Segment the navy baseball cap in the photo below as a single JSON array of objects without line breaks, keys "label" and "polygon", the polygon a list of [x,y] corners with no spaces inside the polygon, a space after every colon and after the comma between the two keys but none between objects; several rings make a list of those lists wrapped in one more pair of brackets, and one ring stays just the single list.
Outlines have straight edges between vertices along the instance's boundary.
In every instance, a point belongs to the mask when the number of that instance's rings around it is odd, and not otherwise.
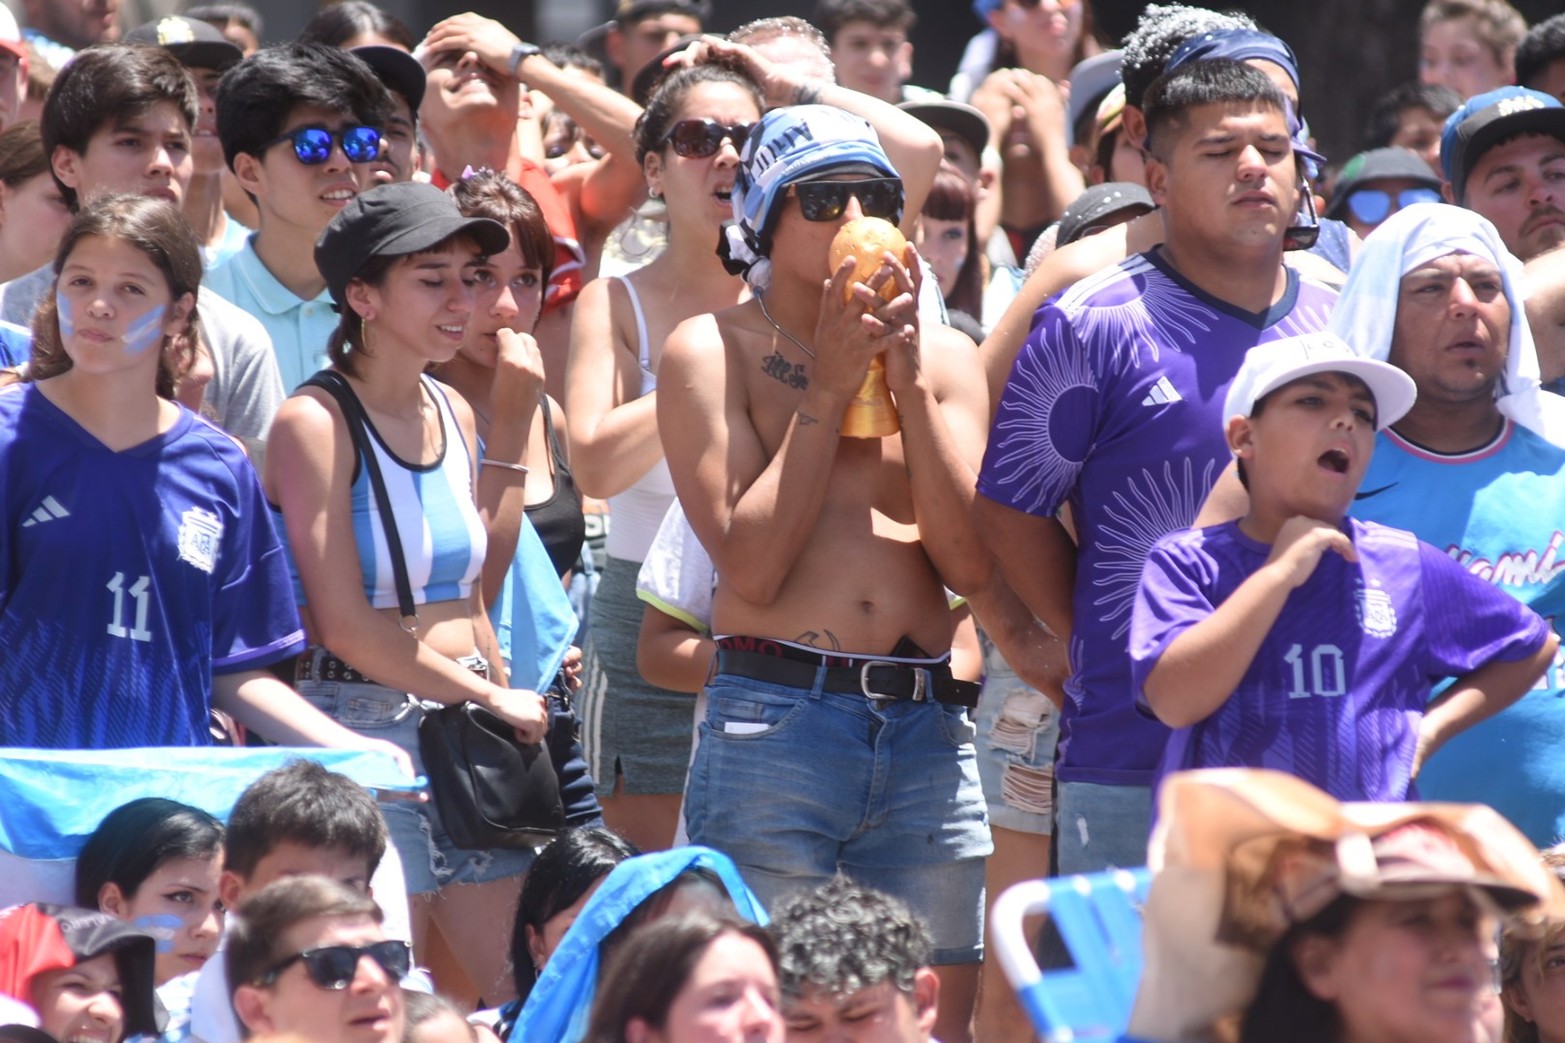
[{"label": "navy baseball cap", "polygon": [[1565,105],[1551,95],[1518,86],[1506,86],[1472,97],[1446,120],[1441,138],[1441,161],[1446,180],[1451,184],[1454,199],[1460,203],[1464,197],[1467,178],[1483,154],[1500,141],[1522,134],[1542,134],[1565,140]]}]

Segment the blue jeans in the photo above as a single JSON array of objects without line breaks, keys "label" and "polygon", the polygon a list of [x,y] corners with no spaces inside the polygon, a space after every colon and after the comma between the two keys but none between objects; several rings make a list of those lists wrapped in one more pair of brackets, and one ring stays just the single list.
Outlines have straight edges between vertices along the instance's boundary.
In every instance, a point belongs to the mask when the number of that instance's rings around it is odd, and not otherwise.
[{"label": "blue jeans", "polygon": [[1053,830],[1053,765],[1059,729],[1059,711],[1047,697],[1021,680],[1005,661],[991,641],[980,631],[984,653],[985,679],[975,718],[977,729],[977,762],[991,825],[1021,833],[1049,836]]},{"label": "blue jeans", "polygon": [[821,885],[838,872],[902,899],[929,927],[934,945],[932,964],[974,963],[982,957],[983,860],[992,850],[975,760],[974,729],[962,707],[898,700],[871,700],[862,695],[806,690],[720,673],[707,686],[708,711],[690,776],[685,812],[691,842],[715,847],[732,857],[763,902],[772,907],[788,893]]},{"label": "blue jeans", "polygon": [[1054,849],[1060,875],[1096,872],[1113,867],[1132,868],[1146,865],[1152,798],[1150,787],[1112,786],[1092,783],[1060,781],[1057,787],[1057,819],[1054,837]]}]

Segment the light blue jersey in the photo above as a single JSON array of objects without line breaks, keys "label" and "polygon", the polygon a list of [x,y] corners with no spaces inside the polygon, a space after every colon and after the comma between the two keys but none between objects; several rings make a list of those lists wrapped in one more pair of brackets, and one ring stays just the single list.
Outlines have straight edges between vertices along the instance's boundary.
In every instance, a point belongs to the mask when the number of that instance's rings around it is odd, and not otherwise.
[{"label": "light blue jersey", "polygon": [[[1528,604],[1559,632],[1565,605],[1565,452],[1508,419],[1495,441],[1470,453],[1448,456],[1432,453],[1388,431],[1378,435],[1375,453],[1352,509],[1353,516],[1403,528],[1451,555],[1469,571]],[[1557,653],[1553,664],[1528,695],[1507,710],[1455,737],[1426,764],[1417,782],[1424,799],[1483,802],[1497,808],[1541,848],[1565,836],[1565,675],[1565,656]]]}]

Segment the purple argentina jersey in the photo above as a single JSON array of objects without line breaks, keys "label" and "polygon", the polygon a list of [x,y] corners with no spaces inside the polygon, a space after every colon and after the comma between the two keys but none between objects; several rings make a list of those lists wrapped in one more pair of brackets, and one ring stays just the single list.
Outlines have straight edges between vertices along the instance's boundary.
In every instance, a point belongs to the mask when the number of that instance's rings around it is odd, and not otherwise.
[{"label": "purple argentina jersey", "polygon": [[0,390],[0,676],[0,746],[79,748],[207,744],[211,675],[262,666],[303,649],[303,639],[283,556],[252,467],[232,438],[184,409],[169,431],[121,452],[111,451],[45,397],[36,384]]},{"label": "purple argentina jersey", "polygon": [[[1436,682],[1465,674],[1492,660],[1514,661],[1536,652],[1551,632],[1540,616],[1502,591],[1475,578],[1445,554],[1404,531],[1347,518],[1343,528],[1357,548],[1357,563],[1327,551],[1306,583],[1292,591],[1235,692],[1201,723],[1173,730],[1158,774],[1198,767],[1250,766],[1286,770],[1342,800],[1398,801],[1410,798],[1410,776],[1419,723]],[[1130,638],[1131,669],[1138,699],[1144,701],[1143,684],[1165,650],[1178,636],[1207,617],[1266,561],[1273,547],[1247,538],[1236,523],[1171,534],[1158,542],[1148,557],[1135,606]]]},{"label": "purple argentina jersey", "polygon": [[1263,314],[1250,314],[1211,297],[1184,280],[1155,253],[1141,254],[1085,280],[1041,308],[1000,400],[978,483],[979,492],[998,503],[1036,515],[1053,515],[1068,501],[1079,540],[1066,704],[1061,721],[1057,774],[1062,781],[1137,786],[1150,785],[1169,730],[1135,710],[1126,651],[1131,612],[1146,553],[1164,533],[1188,527],[1229,456],[1223,436],[1223,399],[1249,348],[1261,342],[1323,329],[1336,294],[1289,271],[1287,287],[1277,304]]}]

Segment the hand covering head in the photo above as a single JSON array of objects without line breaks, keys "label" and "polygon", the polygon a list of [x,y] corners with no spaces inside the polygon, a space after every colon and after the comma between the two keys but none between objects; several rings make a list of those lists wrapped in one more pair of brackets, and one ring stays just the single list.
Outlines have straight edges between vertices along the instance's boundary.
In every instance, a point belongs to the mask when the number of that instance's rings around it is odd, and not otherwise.
[{"label": "hand covering head", "polygon": [[752,129],[743,146],[731,198],[734,222],[726,227],[717,251],[732,274],[742,274],[751,287],[764,287],[769,279],[772,236],[789,184],[820,179],[835,174],[853,173],[866,178],[899,176],[882,147],[872,126],[863,118],[831,105],[796,105],[770,110]]},{"label": "hand covering head", "polygon": [[[1165,75],[1191,62],[1219,58],[1236,61],[1265,60],[1277,65],[1285,71],[1297,92],[1301,89],[1298,62],[1290,46],[1280,38],[1256,29],[1244,28],[1228,28],[1210,31],[1191,37],[1176,49],[1163,68]],[[1316,176],[1326,158],[1309,147],[1309,128],[1290,101],[1286,115],[1295,151],[1309,167],[1311,177]]]},{"label": "hand covering head", "polygon": [[701,846],[687,846],[628,859],[615,867],[591,896],[543,968],[508,1037],[508,1043],[578,1043],[585,1036],[599,975],[601,943],[650,897],[690,869],[707,869],[720,879],[741,918],[763,925],[768,921],[764,908],[742,879],[735,864],[722,853]]},{"label": "hand covering head", "polygon": [[1498,267],[1511,313],[1507,356],[1496,390],[1497,404],[1501,413],[1556,445],[1565,446],[1565,399],[1541,389],[1539,364],[1521,290],[1522,263],[1506,250],[1493,224],[1472,210],[1440,203],[1417,203],[1392,215],[1364,240],[1333,311],[1328,327],[1361,354],[1381,360],[1389,360],[1403,276],[1435,259],[1460,252],[1487,259]]}]

